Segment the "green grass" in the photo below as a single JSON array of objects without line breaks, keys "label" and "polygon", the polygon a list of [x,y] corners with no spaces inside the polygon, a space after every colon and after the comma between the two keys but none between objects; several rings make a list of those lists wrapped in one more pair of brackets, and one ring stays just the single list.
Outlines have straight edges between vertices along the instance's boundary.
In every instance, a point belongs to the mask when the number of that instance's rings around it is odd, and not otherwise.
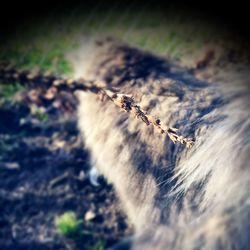
[{"label": "green grass", "polygon": [[106,241],[100,240],[99,239],[95,245],[90,247],[89,250],[105,250],[106,249],[105,246],[106,245],[105,242]]},{"label": "green grass", "polygon": [[66,212],[56,219],[56,225],[58,233],[64,236],[71,237],[80,234],[81,230],[80,229],[80,225],[82,224],[82,220],[77,219],[76,215],[75,213],[70,211],[71,212]]},{"label": "green grass", "polygon": [[50,71],[56,74],[69,74],[71,71],[71,67],[65,57],[65,53],[67,49],[72,47],[71,39],[67,39],[67,34],[63,32],[59,32],[55,29],[58,29],[57,25],[50,25],[57,22],[55,21],[57,20],[51,21],[53,23],[37,23],[37,26],[33,25],[27,25],[14,32],[8,37],[7,41],[3,40],[0,44],[0,61],[5,61],[13,63],[18,67],[22,69],[36,69],[38,68],[43,71]]},{"label": "green grass", "polygon": [[46,112],[45,110],[44,112],[38,109],[37,109],[35,113],[33,113],[34,117],[35,117],[39,120],[44,123],[47,123],[49,120],[49,116]]},{"label": "green grass", "polygon": [[[74,212],[70,211],[68,211],[63,214],[57,218],[56,217],[56,222],[55,222],[58,233],[63,236],[69,238],[76,239],[80,237],[84,237],[84,235],[92,235],[92,233],[87,231],[82,230],[81,226],[82,224],[82,220],[79,220]],[[97,240],[97,242],[93,245],[89,245],[89,242],[85,247],[89,250],[105,250],[105,246],[106,244],[104,240]],[[84,238],[81,239],[84,240]]]},{"label": "green grass", "polygon": [[18,83],[14,84],[0,84],[0,106],[1,106],[7,103],[12,103],[13,101],[13,97],[18,93],[16,92],[24,91],[25,89],[25,87]]},{"label": "green grass", "polygon": [[[71,15],[60,16],[52,15],[42,20],[38,20],[32,24],[24,24],[18,29],[0,42],[0,61],[4,60],[14,62],[18,67],[26,69],[38,68],[44,71],[50,71],[56,74],[71,74],[72,70],[71,66],[66,58],[65,54],[79,45],[80,36],[92,36],[97,37],[108,36],[112,36],[145,50],[151,51],[156,54],[163,56],[167,56],[171,59],[180,60],[184,57],[189,58],[196,56],[202,51],[207,44],[213,44],[217,46],[221,46],[227,51],[235,45],[235,37],[233,37],[226,31],[211,22],[204,19],[200,16],[190,15],[169,8],[164,15],[159,15],[157,11],[152,10],[148,11],[144,10],[139,12],[128,6],[122,13],[114,9],[106,12],[97,9],[85,14],[80,7]],[[244,47],[237,42],[238,47]]]},{"label": "green grass", "polygon": [[0,95],[1,97],[6,99],[11,100],[17,92],[22,91],[26,88],[25,87],[18,83],[14,84],[2,84],[0,87]]}]

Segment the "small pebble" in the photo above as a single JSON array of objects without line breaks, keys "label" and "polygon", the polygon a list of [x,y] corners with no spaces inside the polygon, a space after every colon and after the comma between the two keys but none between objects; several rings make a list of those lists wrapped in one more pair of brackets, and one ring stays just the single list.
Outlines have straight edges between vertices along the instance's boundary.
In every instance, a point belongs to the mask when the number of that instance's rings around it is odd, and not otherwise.
[{"label": "small pebble", "polygon": [[84,218],[85,221],[89,221],[95,218],[96,216],[96,214],[92,211],[90,210],[86,212]]}]

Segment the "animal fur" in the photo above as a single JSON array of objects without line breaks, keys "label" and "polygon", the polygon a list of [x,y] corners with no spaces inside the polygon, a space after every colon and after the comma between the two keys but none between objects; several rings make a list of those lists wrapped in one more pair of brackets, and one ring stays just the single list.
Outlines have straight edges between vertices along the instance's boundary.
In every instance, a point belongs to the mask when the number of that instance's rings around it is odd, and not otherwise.
[{"label": "animal fur", "polygon": [[[125,250],[127,245],[132,249],[250,249],[250,216],[249,133],[250,129],[249,106],[249,75],[247,67],[243,70],[224,69],[215,75],[210,82],[198,80],[187,70],[170,64],[164,59],[112,41],[108,41],[94,50],[89,51],[87,64],[82,54],[86,73],[87,65],[89,70],[84,76],[105,81],[108,86],[118,87],[122,93],[132,94],[144,110],[162,119],[165,124],[175,127],[185,136],[194,136],[196,141],[192,149],[186,149],[182,144],[174,144],[166,136],[162,135],[151,126],[146,125],[122,112],[109,101],[99,101],[92,93],[80,93],[79,98],[78,119],[85,146],[90,150],[92,166],[96,167],[114,187],[129,219],[136,229],[134,238],[114,248]],[[75,63],[75,72],[81,72],[81,60]]]}]

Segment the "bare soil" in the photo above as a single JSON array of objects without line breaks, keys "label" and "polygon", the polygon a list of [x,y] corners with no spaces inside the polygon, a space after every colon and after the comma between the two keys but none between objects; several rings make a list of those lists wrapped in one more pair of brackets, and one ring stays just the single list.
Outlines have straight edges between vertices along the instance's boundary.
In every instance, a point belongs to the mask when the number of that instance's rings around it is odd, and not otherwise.
[{"label": "bare soil", "polygon": [[[100,186],[96,187],[91,184],[88,177],[89,163],[89,156],[79,136],[76,123],[74,96],[70,93],[60,93],[53,102],[47,102],[40,90],[36,89],[32,92],[27,90],[16,95],[12,101],[1,106],[0,111],[0,180],[0,249],[37,249],[90,249],[101,239],[107,248],[125,236],[131,234],[131,229],[127,224],[126,219],[120,208],[119,203],[111,186],[101,179]],[[84,220],[79,234],[72,238],[61,236],[56,229],[55,218],[68,211],[74,211],[78,218]],[[36,107],[43,108],[49,119],[45,121],[37,118],[32,112],[34,102],[36,102]],[[85,218],[87,212],[92,214],[92,219]],[[35,93],[36,98],[30,98]]]}]

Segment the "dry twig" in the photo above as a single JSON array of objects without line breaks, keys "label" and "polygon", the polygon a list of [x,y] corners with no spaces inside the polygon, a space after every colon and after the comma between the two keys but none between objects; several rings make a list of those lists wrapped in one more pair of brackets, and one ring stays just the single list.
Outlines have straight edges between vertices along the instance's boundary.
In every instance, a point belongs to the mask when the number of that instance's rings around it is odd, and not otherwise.
[{"label": "dry twig", "polygon": [[106,89],[102,83],[98,82],[92,82],[81,79],[76,80],[72,79],[68,79],[54,76],[50,74],[41,74],[38,72],[22,71],[8,65],[0,65],[0,80],[6,81],[5,83],[18,81],[20,83],[24,85],[39,85],[39,87],[45,87],[50,89],[55,88],[59,89],[57,91],[64,90],[76,91],[75,90],[89,91],[96,94],[101,94],[108,97],[112,102],[123,110],[134,115],[136,118],[140,119],[147,125],[151,124],[159,130],[161,134],[165,133],[174,143],[179,142],[189,148],[193,147],[194,140],[191,138],[185,138],[182,136],[177,134],[178,129],[169,127],[161,123],[161,120],[150,115],[146,111],[142,110],[138,104],[136,104],[132,96],[124,94],[118,93],[118,91],[114,89]]},{"label": "dry twig", "polygon": [[185,144],[187,148],[191,148],[193,146],[194,140],[191,138],[184,138],[184,137],[177,134],[178,129],[169,127],[165,125],[162,124],[160,119],[156,118],[151,115],[147,114],[147,112],[141,109],[139,105],[135,103],[133,97],[130,95],[123,94],[119,93],[115,93],[110,90],[103,90],[105,89],[101,90],[104,91],[107,96],[119,107],[125,111],[128,112],[132,114],[137,118],[142,120],[147,126],[151,124],[155,127],[160,131],[161,134],[166,133],[168,136],[174,143],[179,142],[182,144]]}]

